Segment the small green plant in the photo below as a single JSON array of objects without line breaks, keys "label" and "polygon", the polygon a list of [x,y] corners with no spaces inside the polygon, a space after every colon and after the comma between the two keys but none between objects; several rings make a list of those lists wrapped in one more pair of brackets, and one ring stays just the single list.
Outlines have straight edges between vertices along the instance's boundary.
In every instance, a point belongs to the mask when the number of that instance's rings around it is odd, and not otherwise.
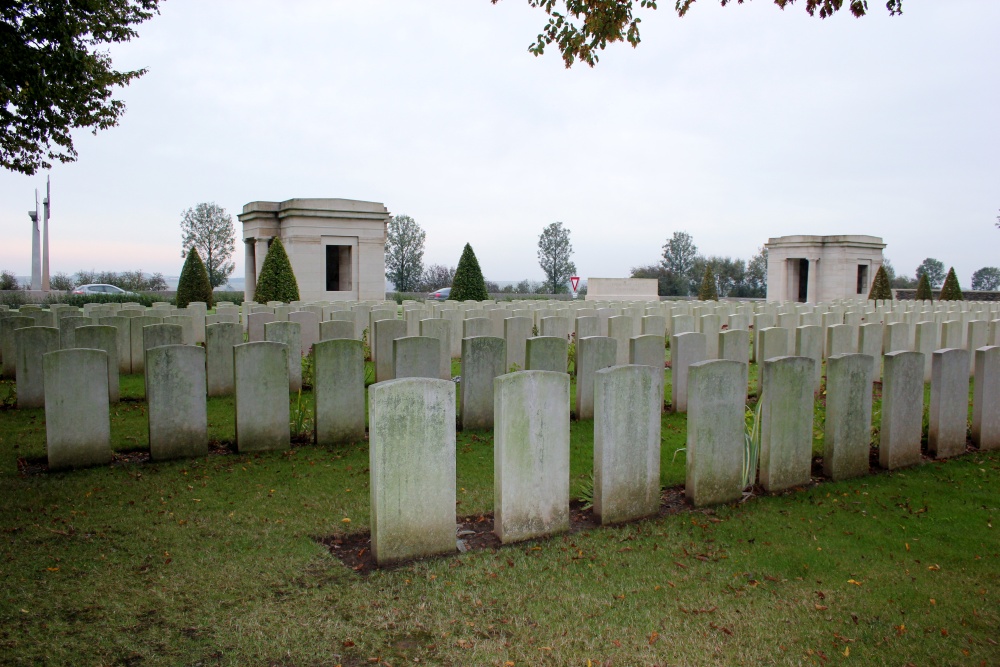
[{"label": "small green plant", "polygon": [[745,412],[745,429],[744,434],[745,442],[742,473],[742,482],[744,490],[750,488],[756,480],[757,470],[759,459],[761,440],[761,431],[760,427],[762,402],[759,396],[755,407],[747,406]]},{"label": "small green plant", "polygon": [[517,371],[523,370],[521,366],[515,362],[510,365],[507,372],[510,373],[519,372]]},{"label": "small green plant", "polygon": [[568,346],[568,354],[567,373],[573,375],[575,371],[576,353],[576,345],[572,333],[570,336],[570,342]]},{"label": "small green plant", "polygon": [[304,388],[311,389],[313,388],[315,380],[315,359],[313,350],[311,347],[308,354],[302,357],[301,366],[301,370],[302,384]]},{"label": "small green plant", "polygon": [[5,383],[3,392],[0,392],[0,410],[11,410],[16,408],[17,404],[17,397],[16,384],[12,382],[10,383]]},{"label": "small green plant", "polygon": [[298,392],[296,401],[291,407],[291,412],[290,427],[292,439],[297,442],[310,442],[312,429],[312,416],[308,405],[309,401],[303,402],[301,388]]},{"label": "small green plant", "polygon": [[594,496],[594,476],[592,472],[583,479],[577,500],[582,503],[582,509],[587,510],[593,508]]}]

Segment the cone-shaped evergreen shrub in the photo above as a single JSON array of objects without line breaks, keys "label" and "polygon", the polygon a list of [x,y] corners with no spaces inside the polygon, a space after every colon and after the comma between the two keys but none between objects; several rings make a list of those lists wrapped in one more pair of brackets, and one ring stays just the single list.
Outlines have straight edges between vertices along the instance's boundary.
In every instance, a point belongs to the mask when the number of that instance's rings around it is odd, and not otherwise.
[{"label": "cone-shaped evergreen shrub", "polygon": [[946,277],[938,301],[965,300],[960,287],[953,266],[949,271]]},{"label": "cone-shaped evergreen shrub", "polygon": [[933,299],[933,295],[927,274],[924,273],[920,275],[916,291],[915,299],[920,301]]},{"label": "cone-shaped evergreen shrub", "polygon": [[891,286],[886,272],[884,266],[880,266],[873,281],[871,289],[868,296],[868,300],[892,300],[892,295]]},{"label": "cone-shaped evergreen shrub", "polygon": [[256,303],[266,303],[270,301],[276,301],[289,302],[299,300],[299,292],[296,279],[287,255],[279,238],[274,238],[265,257],[260,274],[257,279],[255,297]]},{"label": "cone-shaped evergreen shrub", "polygon": [[482,301],[489,298],[484,279],[478,261],[470,244],[467,243],[460,258],[453,281],[449,298],[457,301],[472,300]]},{"label": "cone-shaped evergreen shrub", "polygon": [[706,265],[704,276],[698,294],[698,300],[705,301],[711,300],[718,301],[718,295],[714,276],[710,265]]},{"label": "cone-shaped evergreen shrub", "polygon": [[213,294],[207,270],[196,248],[192,247],[188,252],[180,274],[176,296],[176,308],[186,308],[190,302],[205,302],[208,308],[212,308],[212,298]]}]

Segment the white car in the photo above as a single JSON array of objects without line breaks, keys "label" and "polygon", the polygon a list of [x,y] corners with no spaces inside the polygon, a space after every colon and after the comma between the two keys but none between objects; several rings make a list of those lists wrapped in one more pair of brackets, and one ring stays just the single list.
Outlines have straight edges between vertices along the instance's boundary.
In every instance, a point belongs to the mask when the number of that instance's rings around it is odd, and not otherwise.
[{"label": "white car", "polygon": [[135,293],[123,290],[121,288],[108,284],[86,284],[77,286],[72,290],[72,294],[83,295],[107,295],[130,296],[136,296]]}]

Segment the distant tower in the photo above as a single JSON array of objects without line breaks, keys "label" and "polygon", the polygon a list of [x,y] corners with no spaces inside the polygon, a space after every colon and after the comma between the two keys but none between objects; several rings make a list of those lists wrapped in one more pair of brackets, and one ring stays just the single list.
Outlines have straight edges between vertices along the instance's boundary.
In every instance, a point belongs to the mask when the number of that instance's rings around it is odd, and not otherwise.
[{"label": "distant tower", "polygon": [[34,291],[41,290],[41,272],[40,249],[39,218],[39,196],[37,188],[35,191],[35,209],[28,212],[32,222],[32,269],[30,289]]},{"label": "distant tower", "polygon": [[43,214],[42,250],[41,271],[41,289],[46,292],[50,290],[49,253],[49,224],[50,214],[51,186],[50,177],[47,177],[46,196],[43,202],[44,209]]}]

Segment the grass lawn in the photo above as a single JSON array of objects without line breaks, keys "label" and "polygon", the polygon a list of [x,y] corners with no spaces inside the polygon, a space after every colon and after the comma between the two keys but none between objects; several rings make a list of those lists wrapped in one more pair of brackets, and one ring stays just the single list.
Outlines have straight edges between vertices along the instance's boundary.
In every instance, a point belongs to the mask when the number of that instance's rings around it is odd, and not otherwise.
[{"label": "grass lawn", "polygon": [[[651,520],[501,548],[421,561],[363,576],[347,568],[314,539],[336,533],[367,531],[369,518],[367,443],[328,449],[304,443],[283,454],[242,455],[224,451],[233,439],[233,404],[229,398],[209,401],[210,434],[219,452],[200,459],[163,463],[125,463],[67,473],[18,473],[18,458],[34,463],[44,456],[44,412],[0,410],[0,663],[12,665],[512,665],[999,665],[1000,649],[1000,453],[973,452],[956,459],[839,483],[826,482],[780,496],[760,496],[709,511],[684,511]],[[459,516],[492,510],[493,478],[492,432],[463,433],[457,439]],[[146,449],[144,403],[129,399],[111,409],[113,446],[119,453]],[[685,417],[666,413],[663,418],[662,483],[669,488],[684,482]],[[593,422],[572,423],[572,494],[579,494],[592,469]],[[142,377],[123,378],[123,397],[142,396]],[[817,402],[816,453],[822,453],[822,399]]]}]

